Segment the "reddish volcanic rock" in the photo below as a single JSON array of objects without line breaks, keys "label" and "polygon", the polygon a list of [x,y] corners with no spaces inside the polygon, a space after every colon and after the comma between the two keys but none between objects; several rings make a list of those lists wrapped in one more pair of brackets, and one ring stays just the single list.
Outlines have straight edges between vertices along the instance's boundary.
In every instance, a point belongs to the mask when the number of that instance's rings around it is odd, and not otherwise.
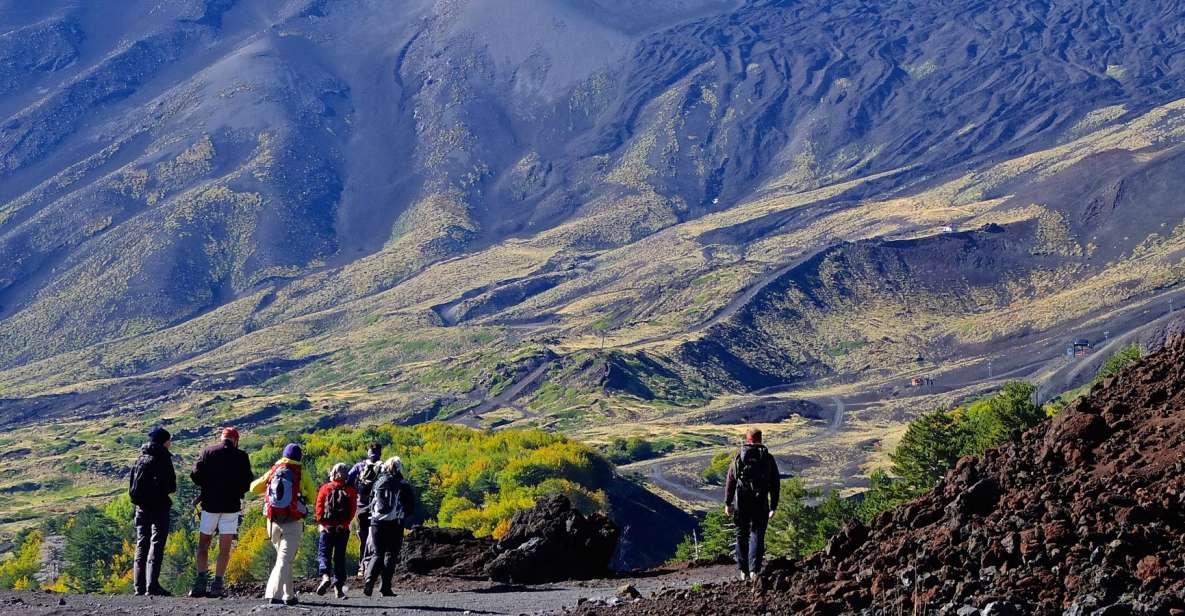
[{"label": "reddish volcanic rock", "polygon": [[757,590],[735,583],[707,587],[696,593],[673,592],[604,612],[618,614],[728,613],[732,616],[755,614],[933,614],[959,616],[999,614],[1139,614],[1162,615],[1185,614],[1185,344],[1179,341],[1096,387],[1049,422],[1014,438],[979,459],[963,458],[933,491],[875,519],[870,525],[850,524],[823,551],[800,561],[771,561]]}]

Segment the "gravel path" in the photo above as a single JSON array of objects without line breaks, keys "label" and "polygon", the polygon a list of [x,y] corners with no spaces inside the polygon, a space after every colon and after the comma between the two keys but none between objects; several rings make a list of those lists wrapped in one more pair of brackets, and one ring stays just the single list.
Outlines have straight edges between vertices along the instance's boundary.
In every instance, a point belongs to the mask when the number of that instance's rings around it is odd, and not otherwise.
[{"label": "gravel path", "polygon": [[394,598],[365,597],[357,590],[348,592],[349,598],[343,600],[306,594],[301,596],[303,603],[295,607],[273,606],[261,599],[231,598],[224,599],[152,598],[117,595],[67,595],[37,592],[0,592],[0,614],[39,616],[63,616],[121,614],[136,616],[153,616],[171,614],[202,616],[254,614],[298,614],[304,616],[325,616],[343,614],[373,614],[377,616],[400,616],[454,614],[497,615],[544,614],[574,608],[583,600],[607,600],[614,597],[618,587],[632,583],[644,597],[658,590],[684,588],[699,583],[718,581],[731,574],[731,567],[710,567],[669,573],[647,577],[528,587],[495,585],[458,591],[404,591]]}]

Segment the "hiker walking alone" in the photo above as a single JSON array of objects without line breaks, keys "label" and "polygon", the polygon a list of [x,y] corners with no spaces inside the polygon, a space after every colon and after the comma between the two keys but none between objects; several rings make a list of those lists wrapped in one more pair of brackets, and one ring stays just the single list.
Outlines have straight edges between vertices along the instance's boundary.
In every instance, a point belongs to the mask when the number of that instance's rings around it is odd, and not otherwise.
[{"label": "hiker walking alone", "polygon": [[309,510],[303,496],[313,492],[312,480],[302,472],[303,453],[299,445],[290,442],[283,450],[282,457],[261,477],[250,485],[251,492],[265,495],[264,514],[267,520],[267,534],[276,552],[276,560],[268,580],[264,597],[274,604],[297,605],[298,601],[293,580],[293,566],[303,530],[303,522]]},{"label": "hiker walking alone", "polygon": [[382,472],[374,487],[370,503],[370,516],[371,526],[369,540],[371,557],[368,563],[363,593],[371,597],[376,582],[380,582],[380,594],[386,597],[396,596],[391,587],[392,579],[402,546],[405,522],[409,519],[414,507],[414,496],[410,485],[404,480],[401,459],[397,456],[389,459],[382,465]]},{"label": "hiker walking alone", "polygon": [[[247,492],[254,476],[248,454],[238,448],[239,434],[236,429],[227,427],[220,434],[220,442],[202,451],[190,475],[192,481],[200,489],[199,502],[201,509],[199,525],[199,540],[196,558],[196,575],[189,597],[221,597],[223,589],[223,580],[229,561],[233,543],[237,535],[241,514],[242,498]],[[221,537],[214,579],[208,589],[208,558],[211,541],[215,532]]]},{"label": "hiker walking alone", "polygon": [[169,495],[177,491],[176,475],[170,451],[171,443],[171,434],[162,427],[156,427],[148,433],[149,442],[142,446],[141,453],[132,470],[129,479],[129,494],[131,502],[135,506],[134,521],[136,532],[136,543],[134,567],[134,589],[136,595],[171,596],[160,584],[159,579],[164,559],[165,544],[170,530],[170,517],[172,502]]},{"label": "hiker walking alone", "polygon": [[764,555],[766,529],[778,506],[780,494],[780,478],[776,460],[763,445],[761,430],[753,428],[747,431],[745,443],[730,465],[725,485],[725,514],[735,520],[737,545],[736,560],[743,580],[756,581],[760,572]]},{"label": "hiker walking alone", "polygon": [[367,452],[367,458],[355,464],[349,472],[347,483],[357,491],[358,497],[357,530],[360,543],[359,576],[365,576],[366,566],[369,561],[369,545],[370,519],[369,504],[374,485],[381,473],[382,459],[382,447],[379,443],[373,442],[368,445]]},{"label": "hiker walking alone", "polygon": [[329,473],[329,482],[321,486],[318,492],[315,505],[315,517],[319,527],[318,556],[319,572],[323,578],[316,590],[317,594],[324,595],[332,583],[337,599],[345,598],[344,587],[346,576],[346,549],[350,534],[350,524],[357,512],[358,494],[356,490],[347,484],[348,468],[345,463],[337,463]]}]

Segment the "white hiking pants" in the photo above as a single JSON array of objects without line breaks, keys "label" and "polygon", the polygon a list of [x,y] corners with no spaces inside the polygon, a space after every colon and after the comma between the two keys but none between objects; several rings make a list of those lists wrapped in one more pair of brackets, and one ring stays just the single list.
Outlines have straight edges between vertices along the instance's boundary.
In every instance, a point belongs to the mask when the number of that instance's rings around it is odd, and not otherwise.
[{"label": "white hiking pants", "polygon": [[293,581],[293,566],[304,526],[300,520],[282,524],[273,523],[269,520],[266,525],[269,538],[276,551],[276,561],[271,573],[266,587],[265,598],[287,600],[295,596],[295,587]]}]

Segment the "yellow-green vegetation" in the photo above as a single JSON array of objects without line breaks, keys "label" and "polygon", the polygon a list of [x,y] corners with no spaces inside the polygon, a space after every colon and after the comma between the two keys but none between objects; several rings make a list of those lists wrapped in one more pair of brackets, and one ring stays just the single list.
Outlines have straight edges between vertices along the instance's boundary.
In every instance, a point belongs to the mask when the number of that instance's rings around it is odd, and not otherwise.
[{"label": "yellow-green vegetation", "polygon": [[730,451],[724,451],[714,455],[707,466],[701,474],[704,481],[710,484],[717,485],[723,485],[729,468],[735,453]]},{"label": "yellow-green vegetation", "polygon": [[[303,471],[323,482],[326,470],[338,462],[352,463],[364,458],[368,443],[382,443],[386,455],[401,455],[407,476],[416,491],[418,508],[412,520],[431,525],[465,528],[480,536],[502,536],[514,514],[532,506],[541,495],[564,494],[585,512],[605,510],[614,475],[611,464],[591,448],[555,434],[534,430],[479,431],[459,426],[433,423],[410,428],[390,426],[319,431],[301,435],[280,435],[251,451],[252,466],[259,475],[280,456],[283,446],[293,438],[304,445]],[[72,514],[53,517],[17,535],[15,555],[0,564],[0,588],[36,589],[36,575],[41,569],[41,547],[48,535],[64,537],[63,573],[50,587],[80,592],[131,592],[132,507],[125,492],[111,495],[102,507],[87,506]],[[173,592],[182,592],[192,581],[196,521],[190,506],[195,490],[183,468],[179,468],[179,493],[174,496],[174,532],[170,535],[163,581]],[[265,580],[274,558],[259,503],[249,497],[227,577],[230,583],[258,583]],[[297,575],[316,574],[316,526],[307,524],[298,555]],[[357,538],[352,536],[347,552],[355,563],[358,553]]]},{"label": "yellow-green vegetation", "polygon": [[899,477],[911,488],[920,492],[930,489],[963,455],[979,455],[1005,441],[1013,431],[1023,430],[1036,425],[1046,418],[1045,411],[1034,402],[1036,388],[1026,383],[1014,382],[1005,385],[1000,393],[967,404],[948,411],[938,410],[924,414],[912,422],[891,458],[893,474]]},{"label": "yellow-green vegetation", "polygon": [[[432,524],[470,529],[479,536],[503,534],[513,514],[533,505],[538,496],[557,493],[567,495],[584,511],[600,510],[606,506],[605,491],[613,477],[611,465],[593,449],[557,434],[534,430],[481,431],[454,425],[433,423],[412,427],[378,426],[355,430],[337,429],[320,431],[302,437],[306,468],[320,478],[335,463],[363,460],[368,442],[382,443],[386,455],[401,455],[410,482],[416,488],[422,508],[417,518]],[[278,458],[286,440],[281,437],[251,455],[257,467]]]},{"label": "yellow-green vegetation", "polygon": [[39,586],[37,576],[41,570],[41,551],[44,540],[43,532],[36,530],[32,530],[18,537],[16,543],[18,547],[10,558],[0,563],[0,588],[4,588],[16,590],[37,590]]}]

